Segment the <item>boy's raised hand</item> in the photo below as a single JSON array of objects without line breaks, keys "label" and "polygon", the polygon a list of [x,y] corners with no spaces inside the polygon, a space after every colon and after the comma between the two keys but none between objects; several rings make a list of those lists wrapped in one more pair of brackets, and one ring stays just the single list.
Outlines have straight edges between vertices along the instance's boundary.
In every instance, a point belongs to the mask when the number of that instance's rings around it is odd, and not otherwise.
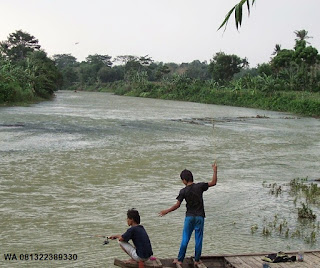
[{"label": "boy's raised hand", "polygon": [[213,176],[212,179],[208,184],[209,187],[215,186],[217,183],[217,167],[216,160],[212,165],[213,172]]},{"label": "boy's raised hand", "polygon": [[213,170],[216,174],[217,172],[217,164],[215,160],[214,163],[212,165]]}]

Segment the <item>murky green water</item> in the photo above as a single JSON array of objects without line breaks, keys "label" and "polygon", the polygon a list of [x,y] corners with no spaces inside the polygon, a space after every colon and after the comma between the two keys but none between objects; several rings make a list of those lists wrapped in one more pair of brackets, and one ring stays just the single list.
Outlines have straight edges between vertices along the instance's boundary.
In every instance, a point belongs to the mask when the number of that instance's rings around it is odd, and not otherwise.
[{"label": "murky green water", "polygon": [[[311,180],[320,178],[320,120],[311,118],[298,118],[293,115],[251,109],[180,102],[115,96],[107,93],[59,92],[55,100],[27,107],[0,108],[0,251],[0,266],[17,267],[112,267],[114,257],[127,258],[114,241],[107,245],[102,245],[104,239],[93,235],[122,233],[126,228],[126,210],[134,206],[141,212],[142,223],[149,233],[156,257],[175,257],[178,251],[185,210],[184,205],[178,210],[164,217],[158,217],[158,212],[172,205],[182,185],[179,176],[181,169],[188,168],[193,172],[196,181],[209,181],[212,175],[211,164],[214,159],[218,160],[219,176],[218,185],[205,192],[206,217],[203,254],[226,253],[236,253],[320,248],[319,233],[315,244],[306,243],[302,238],[288,238],[274,234],[267,238],[261,235],[264,221],[272,221],[276,213],[288,221],[289,228],[295,228],[297,215],[292,198],[285,193],[278,197],[269,194],[269,189],[263,187],[262,182],[284,184],[297,177],[307,177]],[[19,259],[20,254],[45,253],[60,254],[77,254],[76,261],[4,261],[4,253],[15,253]],[[260,226],[256,234],[251,235],[251,225]],[[187,255],[193,255],[193,240],[188,247]],[[255,118],[259,114],[270,118]],[[320,217],[318,208],[314,208],[315,213]]]}]

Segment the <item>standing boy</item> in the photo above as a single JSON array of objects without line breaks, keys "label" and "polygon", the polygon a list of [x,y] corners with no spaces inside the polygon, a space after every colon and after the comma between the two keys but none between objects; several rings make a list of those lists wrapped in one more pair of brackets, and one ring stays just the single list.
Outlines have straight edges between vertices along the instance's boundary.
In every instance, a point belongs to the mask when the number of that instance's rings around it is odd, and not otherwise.
[{"label": "standing boy", "polygon": [[200,264],[200,259],[202,248],[203,234],[205,213],[204,209],[203,196],[203,192],[207,190],[208,188],[216,185],[217,181],[217,167],[216,163],[212,164],[213,171],[213,175],[212,180],[208,183],[201,182],[199,183],[194,183],[192,173],[186,169],[181,172],[180,177],[183,183],[186,187],[180,190],[177,200],[176,204],[169,208],[160,212],[159,215],[162,216],[179,208],[181,204],[184,199],[186,200],[186,208],[187,208],[183,231],[182,239],[178,256],[178,259],[173,262],[178,263],[181,265],[185,257],[186,252],[189,241],[192,234],[193,230],[195,230],[195,265]]},{"label": "standing boy", "polygon": [[[131,209],[127,211],[127,222],[128,226],[132,226],[123,234],[121,235],[115,235],[108,237],[111,239],[118,239],[120,246],[131,258],[127,263],[134,263],[142,261],[147,261],[153,254],[150,240],[148,235],[146,231],[142,225],[140,225],[140,217],[139,212],[135,209]],[[134,246],[127,242],[131,239],[133,242]]]}]

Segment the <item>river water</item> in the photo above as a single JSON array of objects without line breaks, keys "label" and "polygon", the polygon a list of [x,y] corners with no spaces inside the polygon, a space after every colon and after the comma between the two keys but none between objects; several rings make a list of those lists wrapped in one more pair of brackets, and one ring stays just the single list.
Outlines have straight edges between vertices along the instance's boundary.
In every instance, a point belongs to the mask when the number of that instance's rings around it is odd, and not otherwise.
[{"label": "river water", "polygon": [[[1,249],[0,264],[6,267],[111,267],[115,257],[128,259],[114,240],[103,246],[104,238],[94,236],[117,234],[126,231],[126,210],[133,207],[140,211],[142,222],[150,236],[155,257],[176,257],[179,247],[185,209],[184,203],[178,210],[163,217],[158,217],[158,212],[174,204],[179,191],[183,186],[179,177],[180,171],[186,168],[192,170],[196,182],[210,180],[212,176],[211,164],[216,158],[218,165],[218,184],[204,193],[206,216],[203,255],[222,253],[240,253],[320,248],[319,230],[315,231],[317,240],[310,244],[306,239],[310,226],[297,221],[297,209],[286,189],[288,182],[295,178],[307,178],[311,181],[320,178],[320,119],[300,118],[295,115],[261,110],[173,101],[117,96],[108,93],[72,92],[60,91],[53,101],[44,102],[27,107],[0,107],[0,245]],[[286,221],[290,234],[299,229],[304,232],[303,237],[279,235],[274,229],[269,237],[262,234],[263,227],[275,219],[276,214],[279,221]],[[77,260],[35,260],[37,254],[71,254]],[[263,186],[274,183],[282,185],[283,193],[278,196],[269,194],[270,188]],[[6,253],[16,254],[17,260],[6,261],[4,257]],[[192,237],[186,256],[193,255],[194,239]],[[320,217],[318,208],[313,206],[313,211]],[[19,260],[29,253],[29,260]]]}]

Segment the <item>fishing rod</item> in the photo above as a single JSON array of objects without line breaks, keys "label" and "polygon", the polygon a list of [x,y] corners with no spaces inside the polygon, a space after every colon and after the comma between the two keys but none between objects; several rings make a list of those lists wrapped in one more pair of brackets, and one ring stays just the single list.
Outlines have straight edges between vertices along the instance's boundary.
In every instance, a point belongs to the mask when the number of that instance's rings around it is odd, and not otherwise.
[{"label": "fishing rod", "polygon": [[[117,239],[111,236],[103,235],[96,234],[94,235],[88,235],[85,237],[93,238],[97,237],[98,238],[106,238],[106,240],[104,240],[103,245],[105,245],[109,244],[109,240],[113,240]],[[77,233],[78,235],[82,235],[78,232]]]},{"label": "fishing rod", "polygon": [[103,245],[105,245],[109,244],[109,240],[116,240],[117,238],[112,236],[100,235],[95,235],[92,237],[97,237],[106,238],[106,240],[104,240]]},{"label": "fishing rod", "polygon": [[110,236],[102,235],[92,235],[94,236],[90,236],[93,237],[106,238],[106,240],[104,240],[103,245],[105,245],[109,244],[109,240],[113,240],[117,239]]}]

